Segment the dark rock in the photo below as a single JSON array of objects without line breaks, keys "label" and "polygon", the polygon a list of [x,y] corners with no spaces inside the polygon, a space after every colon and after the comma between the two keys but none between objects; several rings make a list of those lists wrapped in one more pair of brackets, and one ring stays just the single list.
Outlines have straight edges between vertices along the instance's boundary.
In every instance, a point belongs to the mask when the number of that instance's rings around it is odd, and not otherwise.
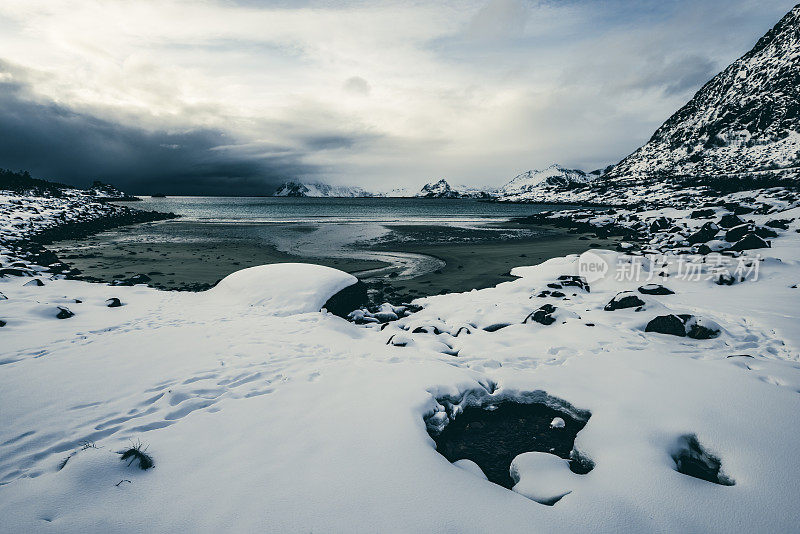
[{"label": "dark rock", "polygon": [[510,326],[510,323],[496,323],[483,328],[484,331],[490,332],[494,332],[503,328]]},{"label": "dark rock", "polygon": [[0,268],[0,277],[11,276],[24,276],[30,274],[29,271],[24,270],[15,268]]},{"label": "dark rock", "polygon": [[763,239],[769,239],[778,237],[778,233],[770,228],[765,227],[761,226],[757,226],[755,229],[755,234]]},{"label": "dark rock", "polygon": [[346,318],[349,313],[362,307],[368,304],[367,286],[360,280],[355,283],[341,290],[331,297],[326,302],[323,306],[329,312],[340,317]]},{"label": "dark rock", "polygon": [[684,321],[679,317],[673,314],[668,315],[657,316],[646,325],[645,332],[652,332],[678,336],[681,337],[686,337],[686,331]]},{"label": "dark rock", "polygon": [[722,216],[718,224],[721,228],[732,228],[744,224],[744,221],[735,214],[727,214]]},{"label": "dark rock", "polygon": [[709,221],[705,223],[694,233],[688,236],[687,239],[690,244],[694,244],[703,243],[715,238],[720,228],[714,223]]},{"label": "dark rock", "polygon": [[550,294],[551,297],[558,298],[564,297],[566,295],[562,292],[558,291],[552,291]]},{"label": "dark rock", "polygon": [[123,305],[120,300],[119,298],[113,297],[106,300],[106,306],[111,308],[112,307],[119,307]]},{"label": "dark rock", "polygon": [[680,436],[674,452],[671,456],[675,463],[675,469],[680,473],[713,483],[728,486],[734,485],[735,481],[721,473],[721,461],[702,447],[695,434]]},{"label": "dark rock", "polygon": [[715,216],[715,210],[710,208],[706,209],[703,209],[691,211],[690,218],[694,219],[709,218]]},{"label": "dark rock", "polygon": [[715,282],[718,285],[725,285],[729,286],[734,284],[736,281],[733,276],[728,273],[724,272],[719,274]]},{"label": "dark rock", "polygon": [[746,223],[731,228],[727,230],[725,236],[725,240],[731,242],[735,242],[739,240],[747,234],[753,230],[753,225]]},{"label": "dark rock", "polygon": [[661,216],[651,222],[649,229],[650,232],[653,233],[666,230],[670,228],[672,224],[670,220],[663,216]]},{"label": "dark rock", "polygon": [[571,275],[561,275],[557,278],[560,284],[565,287],[571,286],[576,287],[583,289],[587,292],[590,292],[590,287],[585,278],[581,276]]},{"label": "dark rock", "polygon": [[784,230],[788,230],[788,224],[793,220],[789,219],[773,219],[765,223],[765,226],[773,228],[776,228]]},{"label": "dark rock", "polygon": [[689,329],[688,334],[687,332],[688,337],[695,339],[702,340],[715,338],[719,336],[721,330],[706,327],[697,323],[693,323]]},{"label": "dark rock", "polygon": [[550,304],[545,304],[527,316],[523,322],[526,323],[530,320],[545,325],[550,325],[554,323],[555,319],[552,315],[556,310],[557,308]]},{"label": "dark rock", "polygon": [[562,289],[562,285],[555,283],[548,283],[547,286],[548,287],[552,289]]},{"label": "dark rock", "polygon": [[644,305],[646,303],[631,291],[625,291],[617,294],[604,308],[605,311],[614,311],[620,309],[633,308]]},{"label": "dark rock", "polygon": [[24,286],[36,286],[40,287],[45,285],[43,281],[39,278],[35,278],[24,284]]},{"label": "dark rock", "polygon": [[56,316],[57,319],[66,319],[74,316],[74,313],[69,310],[68,308],[60,306],[58,306],[58,313]]},{"label": "dark rock", "polygon": [[2,327],[6,326],[7,322],[3,320],[0,320],[0,327]]},{"label": "dark rock", "polygon": [[728,249],[732,251],[740,251],[765,248],[769,248],[771,245],[766,241],[751,232],[738,241]]},{"label": "dark rock", "polygon": [[703,255],[707,255],[711,253],[713,251],[712,250],[707,244],[703,243],[704,244],[700,244],[697,248],[697,254]]}]

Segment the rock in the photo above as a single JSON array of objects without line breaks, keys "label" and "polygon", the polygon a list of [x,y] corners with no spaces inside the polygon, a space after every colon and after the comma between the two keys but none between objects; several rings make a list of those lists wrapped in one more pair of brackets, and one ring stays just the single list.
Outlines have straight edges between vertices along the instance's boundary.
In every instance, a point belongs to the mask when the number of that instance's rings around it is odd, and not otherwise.
[{"label": "rock", "polygon": [[765,223],[765,226],[773,228],[776,228],[784,230],[788,230],[788,225],[793,219],[773,219]]},{"label": "rock", "polygon": [[564,428],[565,426],[565,422],[563,418],[559,417],[555,417],[551,422],[550,424],[550,428]]},{"label": "rock", "polygon": [[494,332],[503,328],[510,326],[510,323],[496,323],[483,328],[484,331],[490,332]]},{"label": "rock", "polygon": [[719,325],[712,321],[705,320],[698,318],[691,317],[686,323],[688,330],[687,335],[691,338],[701,340],[710,339],[718,337],[721,331]]},{"label": "rock", "polygon": [[146,283],[151,281],[152,279],[148,276],[145,274],[138,274],[128,278],[128,282],[129,282],[133,285]]},{"label": "rock", "polygon": [[106,300],[106,306],[111,308],[115,307],[119,307],[123,305],[120,300],[119,298],[113,297]]},{"label": "rock", "polygon": [[719,274],[715,282],[718,285],[725,285],[729,286],[734,284],[736,281],[733,276],[726,272],[724,272]]},{"label": "rock", "polygon": [[732,251],[741,251],[754,249],[769,248],[771,244],[751,232],[738,241],[728,249]]},{"label": "rock", "polygon": [[680,473],[700,479],[722,485],[731,486],[735,484],[734,480],[728,477],[722,472],[720,459],[716,457],[704,449],[699,442],[695,434],[681,436],[672,450],[671,456],[675,463],[675,469]]},{"label": "rock", "polygon": [[755,234],[763,239],[769,239],[778,237],[778,233],[771,229],[763,226],[757,226],[755,229]]},{"label": "rock", "polygon": [[674,294],[674,291],[671,290],[662,285],[652,283],[654,284],[647,284],[639,287],[638,291],[643,294],[654,295],[667,295]]},{"label": "rock", "polygon": [[39,278],[35,278],[24,284],[24,286],[35,286],[40,287],[45,285],[43,281]]},{"label": "rock", "polygon": [[719,231],[719,227],[714,223],[709,221],[705,223],[695,232],[687,237],[687,241],[691,244],[696,244],[705,242],[713,239]]},{"label": "rock", "polygon": [[715,216],[715,210],[710,208],[706,209],[703,209],[691,211],[690,218],[695,219],[709,218]]},{"label": "rock", "polygon": [[671,314],[669,315],[657,316],[646,325],[645,332],[652,332],[677,336],[682,337],[686,337],[686,331],[684,321],[676,315]]},{"label": "rock", "polygon": [[7,298],[1,291],[0,294],[0,300],[7,300]]},{"label": "rock", "polygon": [[340,317],[347,318],[352,311],[360,308],[368,303],[367,286],[359,279],[356,283],[346,287],[329,298],[321,308],[326,308],[328,312]]},{"label": "rock", "polygon": [[16,268],[0,268],[0,277],[11,276],[23,276],[31,274],[29,271]]},{"label": "rock", "polygon": [[545,325],[550,325],[554,323],[555,319],[552,315],[556,310],[557,308],[550,304],[545,304],[538,309],[527,316],[523,322],[523,323],[527,323],[529,319],[538,323]]},{"label": "rock", "polygon": [[0,327],[3,327],[7,325],[6,321],[2,320],[0,320]]},{"label": "rock", "polygon": [[735,242],[739,240],[747,234],[747,233],[752,232],[753,227],[749,224],[742,224],[731,228],[726,232],[725,236],[725,240],[729,242]]},{"label": "rock", "polygon": [[661,216],[651,222],[649,229],[650,233],[654,233],[666,230],[670,228],[672,224],[670,220],[663,216]]},{"label": "rock", "polygon": [[66,319],[74,316],[75,314],[68,309],[68,308],[60,306],[57,306],[58,310],[59,310],[56,316],[57,319]]},{"label": "rock", "polygon": [[624,291],[617,294],[604,308],[605,311],[614,311],[620,309],[633,308],[645,305],[645,302],[639,298],[636,294],[630,291]]},{"label": "rock", "polygon": [[559,283],[564,287],[571,286],[578,287],[585,290],[586,292],[590,292],[590,288],[585,278],[581,276],[571,275],[560,275],[558,278]]},{"label": "rock", "polygon": [[735,214],[725,214],[719,221],[718,225],[723,228],[732,228],[744,224],[744,221]]}]

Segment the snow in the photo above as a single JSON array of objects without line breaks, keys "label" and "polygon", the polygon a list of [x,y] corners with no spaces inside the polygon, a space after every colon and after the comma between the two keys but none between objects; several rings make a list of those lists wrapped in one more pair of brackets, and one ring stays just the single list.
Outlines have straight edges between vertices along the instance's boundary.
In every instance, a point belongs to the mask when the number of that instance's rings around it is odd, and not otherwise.
[{"label": "snow", "polygon": [[221,280],[216,286],[203,294],[203,300],[212,304],[262,307],[264,311],[278,315],[288,315],[318,311],[335,293],[359,281],[356,277],[333,268],[305,263],[281,263],[251,267],[235,272]]},{"label": "snow", "polygon": [[548,453],[536,452],[528,452],[518,456],[512,461],[510,471],[512,477],[516,483],[512,490],[542,504],[553,504],[572,491],[572,488],[579,484],[581,477],[570,471],[568,461]]},{"label": "snow", "polygon": [[[281,265],[242,270],[214,290],[199,294],[158,291],[144,286],[116,287],[41,275],[45,286],[27,286],[28,277],[0,278],[3,347],[0,359],[0,512],[5,530],[16,532],[155,531],[488,531],[793,531],[800,520],[795,501],[800,469],[795,459],[800,430],[800,339],[797,285],[800,279],[800,224],[796,218],[768,249],[747,252],[745,258],[761,255],[759,277],[723,287],[706,278],[714,266],[705,255],[666,254],[666,277],[655,280],[675,291],[674,295],[642,295],[644,309],[602,309],[616,295],[651,282],[606,277],[591,284],[591,292],[565,285],[566,299],[535,296],[561,275],[578,273],[578,255],[514,269],[515,279],[493,288],[421,299],[422,310],[384,324],[357,325],[317,310],[326,297],[353,280],[347,275],[315,266]],[[514,492],[491,483],[466,461],[453,465],[439,455],[426,431],[425,417],[447,424],[444,397],[461,406],[501,400],[560,402],[592,414],[574,446],[596,466],[583,476],[563,469],[563,460],[547,455],[522,455],[514,462],[520,479]],[[678,473],[670,456],[678,437],[691,434],[718,457],[735,486],[721,486]],[[720,326],[718,338],[699,340],[643,332],[648,319],[668,313],[689,314]],[[156,467],[145,472],[121,462],[117,452],[140,440],[147,446]],[[695,228],[704,221],[685,218],[688,211],[666,208],[639,213],[646,221],[664,215]],[[522,320],[546,302],[556,307],[558,320],[549,326]],[[678,276],[682,260],[695,263],[705,277],[695,282]],[[634,261],[631,254],[594,250],[614,266]],[[800,207],[781,212],[751,217],[757,220],[799,217]],[[68,307],[75,315],[61,320],[54,317],[58,306]],[[535,502],[569,492],[552,507]],[[110,309],[105,302],[115,296],[124,304]],[[491,333],[482,329],[494,324],[509,324]],[[58,464],[75,451],[62,470]]]}]

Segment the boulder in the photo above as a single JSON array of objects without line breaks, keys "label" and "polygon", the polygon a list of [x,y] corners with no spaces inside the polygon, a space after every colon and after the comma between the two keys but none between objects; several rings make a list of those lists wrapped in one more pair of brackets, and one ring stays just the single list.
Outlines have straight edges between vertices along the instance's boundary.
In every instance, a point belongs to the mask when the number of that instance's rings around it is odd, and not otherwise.
[{"label": "boulder", "polygon": [[682,337],[686,337],[686,331],[684,322],[679,316],[672,314],[667,315],[658,316],[653,319],[646,325],[645,332],[652,332],[677,336]]},{"label": "boulder", "polygon": [[654,233],[667,230],[671,227],[672,223],[670,220],[663,216],[661,216],[651,222],[649,229],[650,233]]},{"label": "boulder", "polygon": [[713,239],[719,231],[719,227],[714,223],[709,221],[705,223],[695,232],[687,237],[687,241],[691,244],[696,244],[705,242]]},{"label": "boulder", "polygon": [[718,226],[725,228],[732,228],[744,224],[743,220],[735,214],[730,213],[721,217]]},{"label": "boulder", "polygon": [[784,230],[788,230],[788,225],[794,219],[773,219],[766,222],[765,226],[773,228],[776,228]]},{"label": "boulder", "polygon": [[567,287],[569,286],[578,287],[585,290],[586,292],[590,292],[590,288],[585,278],[581,276],[571,275],[561,275],[558,277],[558,281],[562,286]]},{"label": "boulder", "polygon": [[122,306],[122,304],[119,298],[113,297],[106,300],[106,306],[111,308],[114,307],[118,307]]},{"label": "boulder", "polygon": [[671,290],[662,285],[652,283],[654,284],[647,284],[639,287],[638,290],[640,293],[650,295],[667,295],[674,294],[674,291]]},{"label": "boulder", "polygon": [[[359,280],[354,284],[346,287],[329,298],[322,307],[331,313],[340,317],[346,318],[349,313],[368,303],[367,286]],[[372,315],[381,322],[385,322],[398,319],[397,315],[392,312],[380,313]]]},{"label": "boulder", "polygon": [[40,287],[45,285],[43,281],[39,278],[35,278],[24,284],[24,286],[35,286]]},{"label": "boulder", "polygon": [[715,216],[715,210],[710,208],[706,208],[708,209],[703,209],[691,211],[690,218],[695,219],[709,218]]},{"label": "boulder", "polygon": [[522,323],[526,323],[531,320],[544,325],[550,325],[554,323],[556,319],[551,315],[556,311],[556,307],[550,304],[545,304],[538,309],[528,315]]},{"label": "boulder", "polygon": [[753,231],[753,226],[746,223],[733,227],[726,231],[725,236],[725,240],[729,242],[735,242],[739,240],[747,234]]},{"label": "boulder", "polygon": [[614,311],[619,309],[634,308],[645,305],[645,302],[639,298],[636,294],[631,291],[624,291],[617,294],[604,308],[605,311]]},{"label": "boulder", "polygon": [[58,312],[56,316],[57,319],[65,319],[73,317],[75,314],[72,312],[67,308],[62,306],[57,306]]},{"label": "boulder", "polygon": [[759,237],[755,233],[751,233],[744,236],[728,249],[732,251],[740,251],[756,249],[767,248],[771,247],[770,243]]},{"label": "boulder", "polygon": [[764,239],[769,239],[778,237],[778,233],[770,228],[762,226],[757,226],[755,229],[755,234],[760,237]]}]

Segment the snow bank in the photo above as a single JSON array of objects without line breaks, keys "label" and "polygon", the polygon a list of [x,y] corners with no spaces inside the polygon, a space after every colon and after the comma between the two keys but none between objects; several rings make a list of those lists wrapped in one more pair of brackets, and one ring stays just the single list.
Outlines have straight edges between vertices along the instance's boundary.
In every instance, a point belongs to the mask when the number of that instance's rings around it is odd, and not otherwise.
[{"label": "snow bank", "polygon": [[331,297],[343,289],[359,282],[356,277],[333,268],[318,265],[301,263],[281,263],[251,267],[232,273],[219,282],[215,287],[205,292],[205,296],[214,303],[261,307],[276,315],[288,315],[319,311]]}]

